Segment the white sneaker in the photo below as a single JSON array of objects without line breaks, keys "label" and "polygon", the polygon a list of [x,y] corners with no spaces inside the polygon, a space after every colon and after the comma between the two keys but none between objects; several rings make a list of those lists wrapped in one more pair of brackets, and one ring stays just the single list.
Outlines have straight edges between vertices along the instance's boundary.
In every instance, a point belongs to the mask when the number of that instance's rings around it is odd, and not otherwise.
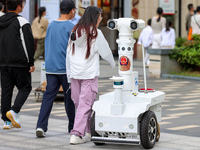
[{"label": "white sneaker", "polygon": [[10,118],[10,122],[11,121],[13,126],[16,128],[21,128],[21,125],[19,121],[19,115],[12,110],[11,110],[7,112],[6,115],[9,120]]},{"label": "white sneaker", "polygon": [[91,141],[91,133],[87,133],[86,131],[84,138],[86,141]]},{"label": "white sneaker", "polygon": [[42,128],[37,128],[36,131],[36,136],[39,137],[45,137],[46,135],[46,134]]},{"label": "white sneaker", "polygon": [[9,121],[5,121],[4,124],[3,129],[9,129],[13,128],[13,126],[11,122]]},{"label": "white sneaker", "polygon": [[71,135],[70,142],[70,144],[74,145],[79,144],[85,143],[87,141],[81,137],[75,135]]}]

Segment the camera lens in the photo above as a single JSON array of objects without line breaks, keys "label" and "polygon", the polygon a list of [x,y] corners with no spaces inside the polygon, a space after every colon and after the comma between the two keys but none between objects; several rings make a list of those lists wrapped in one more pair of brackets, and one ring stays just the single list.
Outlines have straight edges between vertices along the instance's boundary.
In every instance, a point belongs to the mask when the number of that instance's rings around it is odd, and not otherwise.
[{"label": "camera lens", "polygon": [[138,27],[137,23],[135,22],[131,22],[130,27],[132,30],[136,30]]},{"label": "camera lens", "polygon": [[108,24],[109,28],[114,29],[115,27],[115,22],[114,21],[110,21]]}]

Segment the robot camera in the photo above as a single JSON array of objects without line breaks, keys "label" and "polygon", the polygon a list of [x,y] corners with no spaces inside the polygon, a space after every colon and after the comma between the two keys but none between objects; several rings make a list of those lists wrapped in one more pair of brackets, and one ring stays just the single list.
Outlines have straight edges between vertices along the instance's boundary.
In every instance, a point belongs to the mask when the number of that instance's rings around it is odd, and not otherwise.
[{"label": "robot camera", "polygon": [[110,18],[107,22],[107,27],[112,30],[118,29],[117,28],[117,22],[115,20],[111,19]]},{"label": "robot camera", "polygon": [[130,28],[133,30],[137,30],[138,26],[137,22],[133,21],[132,23],[131,21]]},{"label": "robot camera", "polygon": [[135,20],[131,20],[130,25],[130,27],[133,31],[145,28],[145,23],[142,19],[139,19]]}]

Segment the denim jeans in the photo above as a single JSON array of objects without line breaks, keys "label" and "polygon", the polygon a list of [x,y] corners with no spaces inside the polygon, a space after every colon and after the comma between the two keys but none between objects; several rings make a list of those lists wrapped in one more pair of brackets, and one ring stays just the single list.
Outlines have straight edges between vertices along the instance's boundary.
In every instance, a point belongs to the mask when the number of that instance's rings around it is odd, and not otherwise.
[{"label": "denim jeans", "polygon": [[49,129],[47,128],[48,124],[48,121],[53,104],[53,102],[59,90],[60,86],[61,85],[62,85],[64,94],[64,100],[66,112],[68,116],[69,121],[68,130],[69,134],[72,129],[73,129],[75,114],[75,108],[72,100],[71,99],[71,90],[70,90],[66,93],[69,87],[66,74],[58,75],[60,74],[46,74],[47,79],[47,83],[46,90],[44,94],[43,99],[41,106],[40,112],[37,124],[37,128],[42,128],[45,132]]}]

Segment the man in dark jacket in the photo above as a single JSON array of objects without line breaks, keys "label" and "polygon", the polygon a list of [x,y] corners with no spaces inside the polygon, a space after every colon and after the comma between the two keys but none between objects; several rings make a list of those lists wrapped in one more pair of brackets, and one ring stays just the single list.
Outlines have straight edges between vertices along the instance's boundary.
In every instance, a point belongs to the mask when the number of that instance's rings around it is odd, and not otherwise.
[{"label": "man in dark jacket", "polygon": [[[19,121],[18,114],[21,108],[25,102],[32,89],[31,82],[31,72],[35,71],[34,62],[34,54],[35,50],[34,45],[34,40],[31,29],[30,25],[27,20],[17,14],[22,12],[25,4],[25,0],[7,0],[8,13],[1,17],[0,18],[0,56],[1,78],[1,106],[2,118],[4,122],[4,129],[9,129],[13,126],[17,128],[22,127]],[[14,86],[16,86],[18,90],[18,93],[15,99],[14,104],[11,108],[12,97]]]}]

